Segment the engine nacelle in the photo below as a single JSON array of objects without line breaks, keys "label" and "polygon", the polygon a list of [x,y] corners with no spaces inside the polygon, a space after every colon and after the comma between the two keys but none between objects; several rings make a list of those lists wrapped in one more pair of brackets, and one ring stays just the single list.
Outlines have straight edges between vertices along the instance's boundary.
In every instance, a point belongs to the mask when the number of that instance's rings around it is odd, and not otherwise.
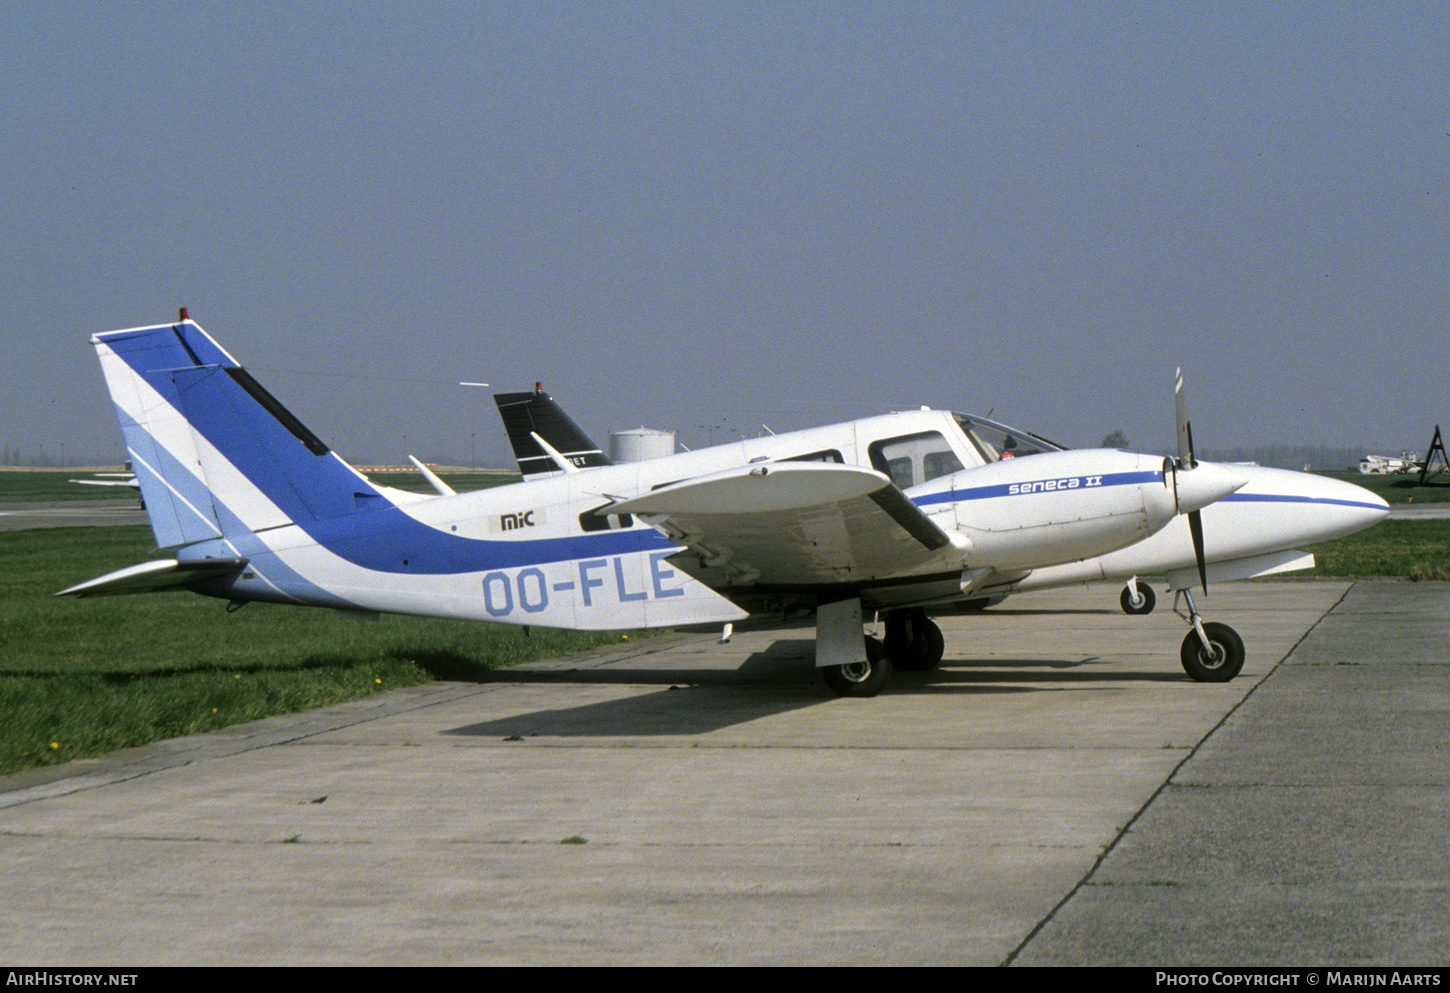
[{"label": "engine nacelle", "polygon": [[1171,463],[1167,477],[1162,457],[1116,450],[1084,450],[1039,454],[1003,461],[957,473],[951,479],[957,526],[972,543],[971,565],[1021,569],[1101,555],[1127,546],[1165,527],[1178,512],[1183,491],[1191,479],[1193,505],[1201,507],[1238,489],[1247,480],[1225,467],[1205,463],[1178,473],[1179,493],[1176,499]]}]

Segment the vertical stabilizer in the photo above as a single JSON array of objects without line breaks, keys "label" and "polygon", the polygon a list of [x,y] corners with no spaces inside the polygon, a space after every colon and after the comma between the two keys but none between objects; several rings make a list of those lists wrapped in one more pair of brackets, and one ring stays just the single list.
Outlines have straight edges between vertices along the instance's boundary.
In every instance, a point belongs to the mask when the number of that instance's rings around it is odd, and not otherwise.
[{"label": "vertical stabilizer", "polygon": [[386,498],[363,477],[334,454],[195,323],[185,319],[179,323],[103,333],[93,337],[159,546],[172,547],[217,537],[262,530],[303,521],[332,518],[387,504]]},{"label": "vertical stabilizer", "polygon": [[560,474],[563,470],[556,464],[553,457],[539,442],[540,438],[575,467],[582,469],[613,464],[602,451],[547,393],[537,390],[533,392],[495,394],[494,398],[521,472],[525,481]]}]

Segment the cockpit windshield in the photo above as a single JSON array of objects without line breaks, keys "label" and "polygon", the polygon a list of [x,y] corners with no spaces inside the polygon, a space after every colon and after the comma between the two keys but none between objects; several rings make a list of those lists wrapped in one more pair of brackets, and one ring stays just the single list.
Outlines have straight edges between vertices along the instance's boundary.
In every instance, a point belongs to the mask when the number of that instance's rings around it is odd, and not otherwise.
[{"label": "cockpit windshield", "polygon": [[954,413],[954,418],[963,432],[987,463],[1046,452],[1065,450],[1065,446],[1059,445],[1037,436],[983,418]]}]

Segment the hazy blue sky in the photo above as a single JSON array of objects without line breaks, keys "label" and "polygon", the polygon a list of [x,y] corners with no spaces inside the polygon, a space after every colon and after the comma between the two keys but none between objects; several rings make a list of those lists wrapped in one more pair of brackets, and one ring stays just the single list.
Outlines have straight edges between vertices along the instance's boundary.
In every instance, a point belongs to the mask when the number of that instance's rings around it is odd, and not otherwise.
[{"label": "hazy blue sky", "polygon": [[507,452],[488,391],[458,388],[460,378],[523,390],[540,378],[592,433],[645,425],[674,429],[691,445],[768,425],[778,430],[923,404],[986,413],[1074,445],[1092,445],[1118,426],[1141,448],[1171,444],[1173,367],[1185,366],[1200,447],[1276,442],[1423,447],[1436,420],[1450,428],[1450,210],[1450,8],[1442,3],[1153,3],[286,3],[8,3],[0,26],[4,346],[1,443],[47,453],[119,458],[119,435],[87,337],[93,332],[169,321],[181,305],[344,457],[448,453],[502,464]]}]

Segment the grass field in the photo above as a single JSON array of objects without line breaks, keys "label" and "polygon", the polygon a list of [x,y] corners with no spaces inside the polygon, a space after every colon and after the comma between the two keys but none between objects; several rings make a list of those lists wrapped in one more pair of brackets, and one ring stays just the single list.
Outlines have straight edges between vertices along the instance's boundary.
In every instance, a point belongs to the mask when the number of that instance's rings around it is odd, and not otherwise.
[{"label": "grass field", "polygon": [[1450,502],[1450,475],[1441,474],[1428,480],[1425,486],[1418,485],[1418,474],[1407,474],[1367,475],[1354,472],[1323,472],[1314,474],[1349,482],[1374,492],[1391,504],[1414,504]]},{"label": "grass field", "polygon": [[[99,478],[93,470],[69,469],[21,469],[0,466],[0,503],[75,500],[109,500],[139,498],[134,490],[116,486],[101,486],[77,484],[69,480]],[[521,478],[517,473],[491,470],[441,473],[440,477],[458,493],[515,482]],[[433,492],[426,480],[416,471],[378,472],[369,476],[374,482],[395,488],[419,492]]]},{"label": "grass field", "polygon": [[133,490],[117,486],[97,486],[72,483],[71,479],[92,479],[97,477],[93,471],[76,469],[60,470],[45,469],[29,470],[0,466],[0,503],[73,500],[110,500],[130,498],[136,494]]},{"label": "grass field", "polygon": [[1290,576],[1309,575],[1328,577],[1401,578],[1419,581],[1450,581],[1450,520],[1385,520],[1365,532],[1306,547],[1316,555],[1316,567],[1312,572],[1286,574]]},{"label": "grass field", "polygon": [[519,627],[388,615],[375,622],[344,621],[328,610],[255,603],[228,615],[223,601],[184,592],[78,600],[52,597],[59,588],[149,558],[155,542],[147,526],[50,529],[0,533],[0,773],[93,755],[280,713],[299,711],[441,678],[620,642],[625,633],[586,633],[533,629],[527,637]]},{"label": "grass field", "polygon": [[[484,668],[504,666],[618,642],[626,633],[592,634],[533,629],[530,636],[511,626],[393,616],[371,623],[340,620],[332,611],[257,603],[228,615],[222,602],[184,592],[79,600],[51,596],[59,589],[151,557],[154,541],[148,527],[56,528],[0,533],[0,773],[84,757],[285,712],[299,711]],[[1319,562],[1312,575],[1450,580],[1450,520],[1385,521],[1364,533],[1311,547]],[[126,495],[123,489],[68,485],[69,472],[0,472],[0,502]],[[1430,502],[1430,498],[1398,477],[1351,476],[1353,482],[1368,481],[1391,502]],[[507,474],[461,473],[443,477],[459,492],[512,480]],[[418,474],[398,473],[375,478],[399,488],[427,489]]]}]

